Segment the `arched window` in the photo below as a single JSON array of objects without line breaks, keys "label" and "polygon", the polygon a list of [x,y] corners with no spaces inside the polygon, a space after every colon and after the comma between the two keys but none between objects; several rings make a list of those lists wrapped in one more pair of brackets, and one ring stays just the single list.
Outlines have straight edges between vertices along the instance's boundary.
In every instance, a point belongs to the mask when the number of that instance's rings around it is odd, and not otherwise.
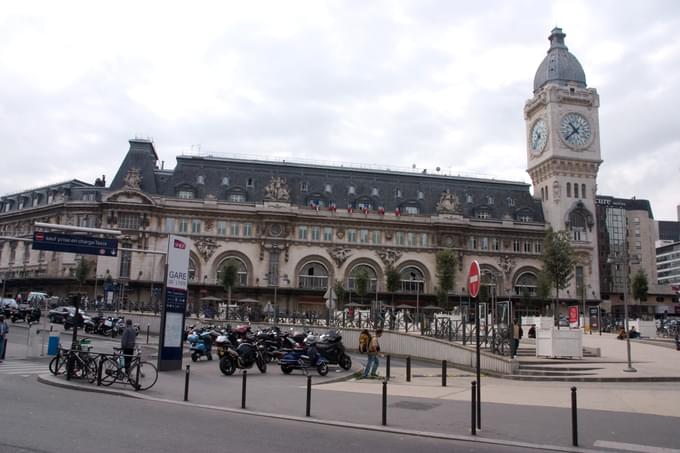
[{"label": "arched window", "polygon": [[575,198],[579,198],[579,187],[578,183],[574,183],[574,196]]},{"label": "arched window", "polygon": [[424,291],[424,276],[422,271],[418,268],[414,266],[408,266],[400,269],[400,290],[403,292],[407,292],[414,293],[418,292],[422,294]]},{"label": "arched window", "polygon": [[524,272],[518,277],[514,286],[514,294],[517,296],[536,296],[537,277],[534,273],[530,272]]},{"label": "arched window", "polygon": [[566,185],[566,195],[568,198],[571,197],[571,183],[567,182]]},{"label": "arched window", "polygon": [[356,278],[357,274],[363,270],[368,274],[369,280],[368,291],[375,291],[377,282],[377,275],[375,270],[371,266],[364,264],[360,264],[353,268],[348,279],[347,285],[350,290],[355,291],[357,287],[356,282]]},{"label": "arched window", "polygon": [[585,199],[586,197],[586,186],[587,185],[583,184],[581,186],[581,197]]},{"label": "arched window", "polygon": [[572,234],[572,239],[575,241],[587,241],[587,222],[585,216],[581,212],[575,211],[570,214],[570,227]]},{"label": "arched window", "polygon": [[318,262],[308,262],[302,267],[298,276],[298,287],[306,289],[324,289],[328,287],[328,271],[324,265]]},{"label": "arched window", "polygon": [[188,276],[190,281],[195,281],[197,277],[196,273],[197,269],[196,263],[192,257],[189,258]]},{"label": "arched window", "polygon": [[227,264],[228,262],[233,261],[238,267],[238,273],[237,286],[247,286],[248,278],[247,268],[244,262],[240,258],[233,256],[229,256],[222,260],[217,268],[216,279],[217,284],[220,285],[222,280],[222,273],[223,269]]}]

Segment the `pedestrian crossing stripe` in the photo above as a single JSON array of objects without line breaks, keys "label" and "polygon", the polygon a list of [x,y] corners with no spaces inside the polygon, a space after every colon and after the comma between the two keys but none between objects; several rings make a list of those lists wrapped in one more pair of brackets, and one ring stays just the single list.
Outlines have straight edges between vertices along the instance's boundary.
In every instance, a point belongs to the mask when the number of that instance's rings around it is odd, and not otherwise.
[{"label": "pedestrian crossing stripe", "polygon": [[0,374],[14,375],[35,374],[44,374],[49,373],[49,369],[48,364],[44,363],[26,362],[23,363],[19,362],[8,362],[6,361],[0,364]]}]

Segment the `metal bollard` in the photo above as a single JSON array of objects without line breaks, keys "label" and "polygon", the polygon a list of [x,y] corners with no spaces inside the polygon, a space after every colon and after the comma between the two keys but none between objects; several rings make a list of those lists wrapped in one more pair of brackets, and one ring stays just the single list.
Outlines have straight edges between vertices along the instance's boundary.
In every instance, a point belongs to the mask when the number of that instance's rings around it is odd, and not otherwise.
[{"label": "metal bollard", "polygon": [[577,414],[577,387],[571,387],[571,393],[572,425],[572,440],[573,446],[578,446],[578,437]]},{"label": "metal bollard", "polygon": [[407,356],[406,361],[406,381],[409,382],[411,381],[411,360],[410,356]]},{"label": "metal bollard", "polygon": [[442,387],[446,387],[447,385],[447,364],[446,360],[442,360]]},{"label": "metal bollard", "polygon": [[384,380],[382,386],[382,424],[384,427],[387,423],[387,382],[388,381]]},{"label": "metal bollard", "polygon": [[[97,386],[101,386],[101,380],[103,368],[104,359],[101,358],[101,355],[100,358],[98,362],[97,371]],[[59,354],[59,353],[60,352],[56,353]],[[57,361],[59,360],[58,358]]]},{"label": "metal bollard", "polygon": [[146,338],[146,342],[147,346],[149,344],[150,328],[150,324],[147,324]]},{"label": "metal bollard", "polygon": [[311,375],[307,375],[307,390],[306,411],[306,416],[308,417],[310,416],[311,402]]},{"label": "metal bollard", "polygon": [[386,380],[389,380],[390,378],[390,368],[391,356],[388,354],[386,357]]},{"label": "metal bollard", "polygon": [[242,403],[241,405],[242,409],[246,409],[246,391],[247,373],[247,369],[243,371],[242,392]]},{"label": "metal bollard", "polygon": [[186,365],[185,380],[184,399],[184,401],[188,401],[189,384],[190,372],[190,365]]},{"label": "metal bollard", "polygon": [[476,399],[476,382],[472,380],[471,385],[471,435],[476,436],[476,406],[477,408]]}]

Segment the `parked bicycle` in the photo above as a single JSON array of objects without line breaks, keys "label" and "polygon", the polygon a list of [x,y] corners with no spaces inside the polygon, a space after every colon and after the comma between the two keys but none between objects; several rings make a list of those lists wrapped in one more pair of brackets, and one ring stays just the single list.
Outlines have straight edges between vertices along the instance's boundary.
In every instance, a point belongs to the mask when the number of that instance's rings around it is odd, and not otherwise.
[{"label": "parked bicycle", "polygon": [[50,361],[49,368],[50,372],[55,375],[63,374],[68,371],[69,361],[72,363],[70,377],[76,378],[85,379],[92,383],[97,379],[97,361],[96,356],[90,352],[92,347],[88,345],[86,350],[83,350],[83,345],[89,344],[88,340],[84,339],[77,343],[76,349],[65,349],[60,347],[56,356]]},{"label": "parked bicycle", "polygon": [[121,348],[113,348],[115,352],[111,355],[103,355],[99,365],[100,367],[100,385],[109,386],[117,382],[130,385],[137,390],[146,390],[152,387],[156,383],[158,376],[157,368],[152,364],[141,360],[140,350],[136,349],[136,354],[131,358],[129,368],[126,369],[125,362],[125,358]]}]

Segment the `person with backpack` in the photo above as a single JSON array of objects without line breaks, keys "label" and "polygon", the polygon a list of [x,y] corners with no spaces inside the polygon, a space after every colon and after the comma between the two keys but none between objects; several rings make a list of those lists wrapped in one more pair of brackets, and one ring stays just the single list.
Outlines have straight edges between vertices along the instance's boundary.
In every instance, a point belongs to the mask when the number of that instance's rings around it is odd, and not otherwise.
[{"label": "person with backpack", "polygon": [[370,373],[370,376],[374,378],[377,377],[377,371],[379,364],[379,358],[380,350],[379,339],[382,334],[383,330],[381,329],[377,329],[374,336],[370,338],[368,345],[367,353],[368,357],[368,361],[364,370],[363,378],[368,378]]},{"label": "person with backpack", "polygon": [[371,340],[371,336],[368,330],[364,329],[360,334],[359,339],[359,352],[363,354],[367,353],[368,351],[368,347]]}]

